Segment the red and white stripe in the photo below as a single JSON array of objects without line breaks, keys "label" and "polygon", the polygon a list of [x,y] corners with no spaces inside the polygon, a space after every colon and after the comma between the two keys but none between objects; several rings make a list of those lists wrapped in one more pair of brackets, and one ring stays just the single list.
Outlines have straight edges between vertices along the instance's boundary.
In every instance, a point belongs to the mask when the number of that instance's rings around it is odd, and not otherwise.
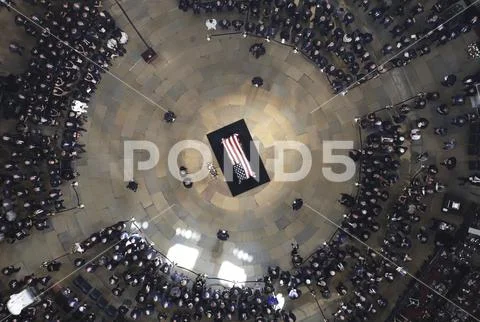
[{"label": "red and white stripe", "polygon": [[255,173],[252,169],[248,160],[243,150],[237,134],[236,132],[235,134],[227,138],[222,138],[222,143],[224,146],[228,156],[232,164],[235,165],[240,163],[244,170],[247,178],[253,177],[257,177]]}]

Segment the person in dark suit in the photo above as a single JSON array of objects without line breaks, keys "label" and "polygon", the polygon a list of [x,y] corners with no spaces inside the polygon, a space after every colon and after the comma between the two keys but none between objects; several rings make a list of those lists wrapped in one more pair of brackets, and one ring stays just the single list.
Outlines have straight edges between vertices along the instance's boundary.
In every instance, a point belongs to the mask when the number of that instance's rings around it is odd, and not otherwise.
[{"label": "person in dark suit", "polygon": [[176,119],[176,117],[175,113],[171,111],[168,111],[164,113],[164,120],[168,123],[174,123]]},{"label": "person in dark suit", "polygon": [[9,265],[9,266],[2,268],[2,274],[6,276],[8,276],[18,272],[22,268],[18,267],[14,267],[13,265]]},{"label": "person in dark suit", "polygon": [[47,269],[47,271],[51,272],[55,271],[59,271],[61,266],[61,263],[55,260],[47,262],[45,262],[41,265]]},{"label": "person in dark suit", "polygon": [[444,77],[442,81],[441,80],[441,85],[447,87],[452,87],[455,83],[457,79],[457,78],[454,74],[450,74],[445,76]]},{"label": "person in dark suit", "polygon": [[266,50],[262,43],[255,43],[250,47],[249,52],[257,59],[259,58],[266,53]]},{"label": "person in dark suit", "polygon": [[297,198],[293,201],[292,205],[292,209],[295,211],[297,211],[301,209],[303,205],[303,199],[299,198]]},{"label": "person in dark suit", "polygon": [[138,190],[138,182],[137,184],[134,180],[130,180],[132,181],[129,181],[126,187],[131,190],[135,192]]},{"label": "person in dark suit", "polygon": [[457,161],[456,157],[450,157],[441,162],[440,164],[444,166],[449,170],[453,170],[456,167]]},{"label": "person in dark suit", "polygon": [[251,80],[253,86],[257,87],[261,87],[263,84],[263,79],[261,77],[257,76],[255,76],[252,80],[252,82]]},{"label": "person in dark suit", "polygon": [[217,238],[222,241],[227,241],[229,238],[229,234],[227,230],[221,229],[219,230],[218,230],[217,234]]}]

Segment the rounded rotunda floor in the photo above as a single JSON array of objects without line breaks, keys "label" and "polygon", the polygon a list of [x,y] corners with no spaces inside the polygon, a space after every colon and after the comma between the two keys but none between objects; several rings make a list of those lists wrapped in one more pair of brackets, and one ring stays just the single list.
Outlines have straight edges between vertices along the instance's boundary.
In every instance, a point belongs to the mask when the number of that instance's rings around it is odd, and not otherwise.
[{"label": "rounded rotunda floor", "polygon": [[[144,47],[133,48],[111,71],[159,105],[155,105],[114,79],[107,76],[92,105],[92,120],[87,133],[88,158],[80,168],[83,201],[86,205],[85,216],[98,222],[100,212],[123,219],[133,217],[138,221],[148,221],[154,218],[146,232],[161,250],[167,252],[170,246],[179,243],[197,248],[200,253],[194,269],[216,276],[220,264],[226,260],[243,266],[249,277],[259,276],[269,263],[289,264],[288,254],[293,241],[301,243],[305,252],[312,250],[336,229],[313,213],[306,211],[293,215],[290,206],[292,199],[300,196],[315,208],[323,212],[337,222],[342,209],[330,201],[336,200],[339,192],[352,190],[351,183],[328,184],[322,173],[323,140],[356,140],[356,134],[351,110],[342,120],[337,112],[327,113],[335,105],[310,113],[331,96],[326,78],[301,56],[293,54],[289,48],[276,45],[268,46],[267,55],[257,60],[248,53],[248,47],[256,41],[236,36],[212,39],[209,43],[199,30],[203,24],[201,18],[169,12],[167,16],[151,18],[142,28],[150,33],[148,37],[154,47],[159,49],[159,58],[151,65],[135,61]],[[199,140],[208,145],[206,134],[240,119],[245,119],[253,138],[260,142],[260,155],[266,166],[271,182],[233,198],[221,177],[195,183],[192,189],[185,189],[180,181],[174,179],[168,168],[167,159],[170,148],[180,140]],[[306,144],[312,152],[313,166],[307,177],[297,182],[279,182],[274,179],[273,162],[275,155],[274,142],[292,140]],[[141,186],[136,194],[127,191],[123,182],[123,145],[125,140],[146,140],[154,143],[160,150],[160,161],[152,170],[136,172],[134,176]],[[179,156],[178,165],[186,166],[192,173],[205,165],[197,151],[186,150]],[[284,170],[291,173],[300,169],[302,161],[301,155],[294,151],[286,151]],[[174,124],[164,124],[162,108],[172,110],[179,116]],[[227,243],[218,243],[215,232],[220,228],[229,229],[231,238]],[[250,81],[255,75],[265,78],[265,85],[258,89],[251,86]],[[179,233],[182,229],[193,233],[195,238],[186,239]],[[241,260],[234,255],[240,250],[249,255],[246,260]],[[148,158],[148,153],[139,153],[138,160]],[[167,212],[157,215],[169,207]]]}]

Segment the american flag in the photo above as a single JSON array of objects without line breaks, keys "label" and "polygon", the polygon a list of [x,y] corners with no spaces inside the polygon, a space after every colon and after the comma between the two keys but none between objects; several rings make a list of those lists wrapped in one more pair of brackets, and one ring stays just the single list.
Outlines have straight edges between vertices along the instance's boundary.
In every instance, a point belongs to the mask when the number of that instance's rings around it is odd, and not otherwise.
[{"label": "american flag", "polygon": [[247,179],[251,177],[256,177],[255,173],[252,169],[248,160],[242,148],[242,146],[239,140],[239,135],[236,133],[229,137],[222,139],[222,143],[233,166],[236,175],[240,182]]}]

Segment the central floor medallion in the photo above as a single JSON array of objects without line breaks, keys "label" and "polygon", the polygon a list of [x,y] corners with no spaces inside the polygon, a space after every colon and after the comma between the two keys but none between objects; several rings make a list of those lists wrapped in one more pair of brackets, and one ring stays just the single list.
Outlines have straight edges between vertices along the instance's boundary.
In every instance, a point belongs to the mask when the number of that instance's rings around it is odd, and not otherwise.
[{"label": "central floor medallion", "polygon": [[207,134],[207,137],[218,162],[223,172],[232,196],[236,196],[271,181],[270,180],[247,126],[243,119]]}]

